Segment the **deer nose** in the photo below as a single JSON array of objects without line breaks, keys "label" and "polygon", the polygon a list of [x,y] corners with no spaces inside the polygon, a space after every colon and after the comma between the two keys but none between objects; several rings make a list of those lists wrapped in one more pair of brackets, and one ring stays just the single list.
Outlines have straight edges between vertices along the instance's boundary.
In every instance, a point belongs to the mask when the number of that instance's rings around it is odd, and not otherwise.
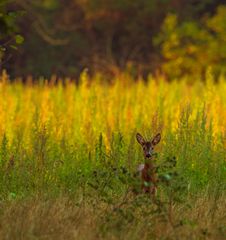
[{"label": "deer nose", "polygon": [[149,158],[152,156],[148,153],[147,155],[146,153],[146,157]]}]

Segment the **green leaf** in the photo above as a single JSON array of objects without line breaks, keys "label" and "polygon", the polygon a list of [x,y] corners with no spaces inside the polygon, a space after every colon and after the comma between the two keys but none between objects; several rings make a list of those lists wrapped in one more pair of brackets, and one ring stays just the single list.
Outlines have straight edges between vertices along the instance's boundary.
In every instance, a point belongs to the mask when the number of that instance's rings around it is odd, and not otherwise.
[{"label": "green leaf", "polygon": [[6,48],[1,46],[0,47],[0,51],[4,52],[5,50],[6,52]]},{"label": "green leaf", "polygon": [[17,193],[11,192],[9,194],[9,199],[11,199],[11,200],[16,198],[17,195],[15,194]]},{"label": "green leaf", "polygon": [[144,186],[146,187],[150,187],[151,183],[146,181],[144,181]]},{"label": "green leaf", "polygon": [[15,50],[19,49],[17,47],[17,46],[14,45],[10,45],[10,49],[11,48]]},{"label": "green leaf", "polygon": [[169,181],[173,178],[168,174],[164,174],[163,176],[164,180]]},{"label": "green leaf", "polygon": [[25,41],[24,40],[23,36],[22,36],[18,34],[15,36],[15,40],[17,44],[21,44]]}]

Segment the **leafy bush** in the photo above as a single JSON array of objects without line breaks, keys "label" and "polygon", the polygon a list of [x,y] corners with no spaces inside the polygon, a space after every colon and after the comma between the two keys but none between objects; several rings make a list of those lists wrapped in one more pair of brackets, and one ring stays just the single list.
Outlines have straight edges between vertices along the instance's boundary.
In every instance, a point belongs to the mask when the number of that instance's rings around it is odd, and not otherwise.
[{"label": "leafy bush", "polygon": [[225,26],[226,18],[226,6],[218,6],[216,13],[212,16],[204,16],[200,22],[194,21],[185,21],[180,23],[180,19],[174,14],[168,14],[163,24],[161,32],[155,40],[155,44],[161,44],[162,54],[165,60],[163,64],[162,69],[166,74],[172,78],[177,78],[184,75],[203,76],[210,65],[215,76],[225,72],[226,68],[226,59],[225,55],[226,49],[226,30]]},{"label": "leafy bush", "polygon": [[3,57],[7,58],[5,60],[7,61],[9,57],[9,51],[11,51],[17,49],[18,45],[22,44],[24,40],[23,36],[19,35],[18,23],[17,21],[20,16],[24,14],[23,11],[15,10],[9,11],[7,8],[8,4],[14,2],[12,1],[3,0],[0,4],[0,55],[0,70],[1,68],[3,63],[2,62]]}]

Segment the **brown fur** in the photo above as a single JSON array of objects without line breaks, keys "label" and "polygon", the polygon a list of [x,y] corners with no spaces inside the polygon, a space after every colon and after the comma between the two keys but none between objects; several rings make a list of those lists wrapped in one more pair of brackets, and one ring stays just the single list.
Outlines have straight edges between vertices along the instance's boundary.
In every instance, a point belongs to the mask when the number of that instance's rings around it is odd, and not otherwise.
[{"label": "brown fur", "polygon": [[155,172],[155,168],[152,164],[148,163],[145,163],[144,169],[141,171],[142,185],[142,189],[144,193],[148,193],[152,195],[155,195],[157,190],[157,177]]},{"label": "brown fur", "polygon": [[138,142],[139,143],[140,143],[143,149],[145,159],[145,163],[143,168],[140,170],[142,183],[141,187],[143,192],[154,196],[156,194],[157,188],[157,178],[156,169],[154,165],[153,160],[154,146],[158,144],[161,138],[161,134],[157,134],[151,141],[147,141],[143,138],[141,134],[137,133],[136,137]]}]

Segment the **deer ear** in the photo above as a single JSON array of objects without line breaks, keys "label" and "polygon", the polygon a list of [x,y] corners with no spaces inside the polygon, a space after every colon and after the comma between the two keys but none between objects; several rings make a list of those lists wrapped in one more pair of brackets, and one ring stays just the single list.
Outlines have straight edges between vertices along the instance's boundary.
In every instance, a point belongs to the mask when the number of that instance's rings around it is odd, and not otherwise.
[{"label": "deer ear", "polygon": [[159,132],[152,140],[152,144],[155,145],[156,145],[160,142],[161,138],[161,136]]},{"label": "deer ear", "polygon": [[136,138],[139,144],[140,143],[142,145],[146,144],[145,143],[145,141],[143,137],[140,133],[137,133],[136,136]]}]

